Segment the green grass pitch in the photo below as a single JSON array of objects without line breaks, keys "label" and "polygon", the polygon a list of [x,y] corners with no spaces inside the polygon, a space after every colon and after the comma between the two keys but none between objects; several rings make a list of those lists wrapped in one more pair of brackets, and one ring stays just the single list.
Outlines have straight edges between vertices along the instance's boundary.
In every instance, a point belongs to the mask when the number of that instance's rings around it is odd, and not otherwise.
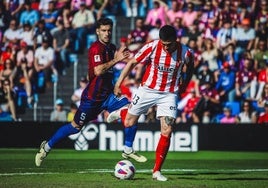
[{"label": "green grass pitch", "polygon": [[168,178],[168,182],[160,182],[152,180],[151,170],[154,163],[154,152],[139,152],[148,158],[147,163],[139,163],[132,161],[135,166],[137,171],[133,180],[118,180],[113,175],[113,169],[116,163],[121,159],[121,152],[91,150],[85,151],[54,149],[48,156],[41,167],[35,167],[34,160],[37,149],[1,149],[0,150],[0,188],[32,188],[36,187],[40,188],[53,187],[113,187],[119,188],[146,187],[203,188],[238,188],[242,187],[247,188],[268,188],[268,152],[232,152],[210,151],[201,151],[193,153],[189,152],[170,152],[167,157],[162,172]]}]

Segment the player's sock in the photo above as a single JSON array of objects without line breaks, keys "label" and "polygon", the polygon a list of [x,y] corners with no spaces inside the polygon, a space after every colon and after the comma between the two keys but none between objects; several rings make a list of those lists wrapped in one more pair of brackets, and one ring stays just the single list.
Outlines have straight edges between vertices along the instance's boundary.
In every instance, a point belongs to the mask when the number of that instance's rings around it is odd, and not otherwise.
[{"label": "player's sock", "polygon": [[[130,127],[126,127],[124,128],[125,138],[124,145],[130,148],[132,148],[135,137],[137,130],[137,125],[134,125]],[[131,151],[130,152],[126,151],[124,152],[130,153]]]},{"label": "player's sock", "polygon": [[120,113],[121,119],[124,127],[125,139],[124,143],[125,147],[124,148],[124,152],[129,153],[130,153],[134,150],[132,148],[135,137],[137,130],[137,125],[134,125],[130,127],[125,127],[125,126],[124,122],[128,111],[128,109],[122,109]]},{"label": "player's sock", "polygon": [[124,110],[123,108],[120,112],[121,120],[124,126],[125,126],[124,123],[128,110],[126,107]]},{"label": "player's sock", "polygon": [[58,129],[57,131],[48,142],[48,144],[49,148],[53,148],[56,143],[60,140],[68,136],[79,132],[79,130],[73,127],[71,123],[69,123],[65,125]]},{"label": "player's sock", "polygon": [[128,154],[132,153],[133,150],[132,147],[127,147],[129,146],[124,145],[124,152]]},{"label": "player's sock", "polygon": [[170,144],[170,137],[163,136],[162,134],[161,134],[158,144],[157,148],[156,149],[156,154],[155,165],[153,169],[153,172],[157,171],[161,171],[161,168],[163,164],[169,148]]}]

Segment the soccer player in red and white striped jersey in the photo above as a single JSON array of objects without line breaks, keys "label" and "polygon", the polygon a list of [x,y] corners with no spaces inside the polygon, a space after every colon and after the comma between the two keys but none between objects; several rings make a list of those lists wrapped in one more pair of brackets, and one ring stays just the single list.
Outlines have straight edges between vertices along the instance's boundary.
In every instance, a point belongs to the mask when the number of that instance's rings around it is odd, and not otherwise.
[{"label": "soccer player in red and white striped jersey", "polygon": [[172,126],[174,123],[177,116],[177,110],[176,105],[178,101],[178,95],[185,90],[192,76],[194,68],[194,60],[193,51],[186,46],[178,42],[175,28],[169,25],[164,25],[159,32],[159,40],[155,40],[144,45],[128,63],[122,72],[115,86],[114,91],[115,95],[120,96],[121,94],[120,86],[125,78],[126,78],[132,69],[139,63],[146,62],[145,74],[143,76],[141,85],[136,92],[125,116],[120,115],[126,127],[130,127],[136,124],[141,114],[146,113],[150,107],[156,105],[157,107],[157,116],[160,120],[161,126],[161,133],[156,152],[155,164],[153,170],[153,179],[160,181],[167,181],[167,178],[161,174],[161,168],[167,154],[169,147],[172,130]]}]

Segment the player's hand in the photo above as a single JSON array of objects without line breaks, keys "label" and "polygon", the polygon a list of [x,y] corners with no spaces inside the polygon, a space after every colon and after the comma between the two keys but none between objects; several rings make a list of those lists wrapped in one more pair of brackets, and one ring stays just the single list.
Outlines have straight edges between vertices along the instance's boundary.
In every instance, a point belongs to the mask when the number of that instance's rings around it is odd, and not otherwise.
[{"label": "player's hand", "polygon": [[114,93],[117,97],[121,97],[122,93],[120,87],[116,85],[115,85],[114,89]]},{"label": "player's hand", "polygon": [[194,59],[193,55],[193,51],[189,49],[188,49],[185,54],[185,61],[186,65],[190,65],[193,61]]},{"label": "player's hand", "polygon": [[117,61],[121,61],[129,57],[130,56],[130,52],[126,47],[122,47],[116,52],[115,57],[115,58]]}]

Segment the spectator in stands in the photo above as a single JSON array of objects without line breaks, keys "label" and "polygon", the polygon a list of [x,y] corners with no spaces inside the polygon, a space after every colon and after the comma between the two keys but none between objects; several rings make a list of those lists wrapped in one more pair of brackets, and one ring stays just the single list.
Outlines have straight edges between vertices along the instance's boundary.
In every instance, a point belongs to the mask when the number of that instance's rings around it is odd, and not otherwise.
[{"label": "spectator in stands", "polygon": [[236,122],[241,123],[257,123],[257,113],[254,109],[251,102],[252,101],[246,100],[242,103],[242,110],[236,117]]},{"label": "spectator in stands", "polygon": [[48,8],[46,12],[42,12],[41,17],[45,22],[45,26],[49,31],[50,29],[50,31],[56,27],[55,23],[57,19],[58,13],[57,9],[56,11],[55,8],[55,3],[54,1],[50,1],[48,4]]},{"label": "spectator in stands", "polygon": [[34,68],[34,51],[28,47],[27,43],[23,41],[21,41],[20,44],[20,48],[16,55],[16,62],[17,62],[16,66],[19,67],[21,66],[22,61],[25,62],[26,62],[26,68],[28,73],[29,79],[32,79]]},{"label": "spectator in stands", "polygon": [[28,105],[30,105],[32,101],[33,91],[32,82],[34,70],[34,54],[33,50],[28,48],[27,43],[26,43],[23,41],[21,41],[20,44],[20,50],[18,51],[16,56],[17,60],[17,65],[16,63],[17,69],[15,85],[17,85],[18,82],[25,91],[27,96],[27,101]]},{"label": "spectator in stands", "polygon": [[253,53],[254,65],[254,69],[259,72],[261,70],[266,67],[266,63],[268,60],[268,55],[267,40],[259,40],[257,47],[254,51]]},{"label": "spectator in stands", "polygon": [[138,1],[136,0],[130,1],[132,0],[126,0],[124,1],[126,5],[126,17],[137,17],[138,15]]},{"label": "spectator in stands", "polygon": [[58,72],[62,74],[62,75],[66,75],[66,68],[70,66],[69,59],[68,60],[69,55],[69,51],[68,49],[70,41],[69,38],[70,38],[68,30],[64,28],[64,24],[63,21],[59,21],[58,24],[57,28],[59,28],[55,32],[53,36],[53,49],[54,47],[56,57],[55,66]]},{"label": "spectator in stands", "polygon": [[183,18],[182,22],[185,27],[189,27],[189,26],[193,25],[194,21],[198,19],[198,14],[196,10],[194,10],[194,4],[192,2],[188,2],[187,4],[187,8],[185,12],[183,14]]},{"label": "spectator in stands", "polygon": [[15,86],[14,85],[13,81],[14,81],[15,74],[16,70],[16,66],[13,60],[9,59],[6,59],[4,62],[4,69],[0,71],[0,81],[3,81],[7,79],[9,80],[11,87]]},{"label": "spectator in stands", "polygon": [[219,55],[218,50],[214,44],[214,42],[211,38],[208,38],[204,39],[204,50],[201,55],[202,59],[203,62],[207,62],[209,70],[213,72],[214,74],[214,78],[216,78],[219,74],[219,70],[220,68],[218,64],[218,57]]},{"label": "spectator in stands", "polygon": [[46,83],[46,85],[43,85],[44,89],[47,85],[47,87],[50,87],[52,72],[57,78],[58,74],[57,71],[55,68],[54,64],[55,56],[55,52],[53,48],[49,46],[49,38],[46,36],[44,36],[42,40],[42,46],[37,48],[35,52],[35,56],[34,65],[36,73],[35,77],[38,79],[38,76],[40,79],[40,75],[44,75],[44,79]]},{"label": "spectator in stands", "polygon": [[[4,5],[2,1],[0,3],[0,31],[3,32],[8,28],[8,25],[11,20],[11,16],[10,12],[6,10]],[[2,41],[1,39],[0,42]]]},{"label": "spectator in stands", "polygon": [[194,59],[195,73],[196,75],[196,70],[197,72],[199,66],[201,65],[202,59],[201,55],[202,51],[202,49],[198,48],[201,46],[198,46],[198,41],[192,38],[190,39],[189,39],[188,43],[187,43],[190,48],[193,49],[194,53]]},{"label": "spectator in stands", "polygon": [[198,122],[207,123],[212,122],[217,113],[219,113],[220,109],[220,96],[216,89],[215,88],[211,83],[212,82],[205,82],[200,88],[201,99],[199,101],[196,105],[195,110],[194,108],[193,115],[194,121],[198,123]]},{"label": "spectator in stands", "polygon": [[181,39],[183,43],[187,44],[190,40],[195,40],[197,42],[198,46],[202,46],[203,42],[202,44],[202,32],[198,30],[199,21],[197,20],[195,20],[192,25],[188,26],[184,33],[184,35],[182,39]]},{"label": "spectator in stands", "polygon": [[32,90],[31,78],[33,71],[33,65],[32,63],[32,67],[28,68],[28,63],[26,58],[25,57],[21,59],[20,58],[19,66],[17,65],[16,71],[16,75],[14,80],[14,84],[16,87],[17,97],[20,98],[20,102],[18,105],[23,108],[27,107],[22,105],[24,105],[22,101],[24,101],[23,99],[25,98],[27,102],[27,106],[31,108],[32,107],[32,103],[31,105],[33,99]]},{"label": "spectator in stands", "polygon": [[235,101],[235,73],[231,68],[228,62],[224,62],[223,64],[223,68],[220,73],[219,78],[217,82],[215,87],[216,89],[219,93],[221,98],[221,102],[225,102],[227,101],[231,102]]},{"label": "spectator in stands", "polygon": [[131,52],[136,53],[137,50],[146,42],[148,35],[148,31],[144,24],[144,19],[140,17],[136,19],[135,24],[135,28],[132,30],[130,32],[127,37],[127,44],[128,48]]},{"label": "spectator in stands", "polygon": [[258,119],[258,123],[263,124],[267,124],[268,122],[268,101],[266,101],[264,105],[264,112],[260,114]]},{"label": "spectator in stands", "polygon": [[77,12],[80,8],[81,3],[84,3],[88,9],[89,8],[93,5],[93,0],[71,0],[71,4],[70,9],[72,12]]},{"label": "spectator in stands", "polygon": [[258,29],[255,29],[256,33],[256,37],[254,43],[254,49],[258,48],[259,43],[260,41],[264,41],[267,45],[268,39],[268,29],[267,20],[268,18],[264,17],[261,17],[259,22],[259,26]]},{"label": "spectator in stands", "polygon": [[21,32],[20,33],[19,40],[22,41],[26,42],[29,48],[33,49],[34,45],[33,38],[33,30],[30,24],[29,23],[25,23],[24,25],[23,23],[23,28]]},{"label": "spectator in stands", "polygon": [[[230,45],[229,43],[222,54],[222,51],[218,51],[220,52],[219,54],[220,60],[219,62],[222,66],[223,62],[229,62],[229,63],[231,67],[231,69],[236,70],[239,66],[240,68],[239,61],[241,61],[241,57],[237,57],[239,56],[235,53],[235,45],[232,43],[230,43]],[[246,52],[245,54],[247,54]]]},{"label": "spectator in stands", "polygon": [[265,83],[265,84],[262,91],[261,95],[258,101],[257,100],[257,105],[258,109],[256,110],[261,111],[263,111],[264,107],[266,101],[268,101],[268,83]]},{"label": "spectator in stands", "polygon": [[17,47],[18,42],[20,37],[20,32],[18,28],[17,30],[17,23],[16,19],[12,18],[9,24],[9,28],[7,30],[6,29],[4,33],[3,40],[4,46],[7,46],[9,44],[13,46]]},{"label": "spectator in stands", "polygon": [[57,10],[60,10],[67,5],[71,4],[70,3],[70,0],[58,0],[56,1],[55,2],[55,6]]},{"label": "spectator in stands", "polygon": [[236,30],[231,24],[231,20],[227,19],[228,20],[224,20],[224,22],[223,27],[220,27],[220,29],[217,34],[216,41],[216,45],[218,49],[224,52],[229,44],[235,44]]},{"label": "spectator in stands", "polygon": [[205,29],[208,24],[209,20],[211,20],[216,21],[218,18],[218,13],[216,9],[214,9],[212,2],[207,0],[204,5],[202,10],[201,10],[202,12],[199,21],[200,19],[199,29],[203,31]]},{"label": "spectator in stands", "polygon": [[174,23],[176,18],[182,18],[183,16],[182,6],[182,2],[176,0],[172,0],[171,3],[171,8],[168,9],[166,13],[167,17],[167,22],[168,24],[172,24]]},{"label": "spectator in stands", "polygon": [[[137,17],[135,24],[135,28],[132,30],[130,32],[127,37],[127,43],[126,45],[130,52],[130,57],[132,57],[141,47],[146,42],[149,37],[148,29],[144,24],[144,19],[140,17],[138,19]],[[136,80],[140,79],[143,72],[144,65],[142,63],[136,66],[135,74]],[[115,65],[115,67],[122,64],[122,63],[126,64],[126,62],[122,62]],[[121,66],[120,69],[121,71],[123,67],[123,66]]]},{"label": "spectator in stands", "polygon": [[4,51],[2,51],[0,58],[0,64],[2,65],[0,70],[3,70],[4,66],[4,62],[8,59],[12,59],[10,60],[15,61],[15,51],[16,53],[14,46],[13,48],[12,44],[8,44],[8,47],[7,45]]},{"label": "spectator in stands", "polygon": [[252,50],[254,46],[255,32],[254,28],[253,28],[249,25],[251,24],[249,18],[244,18],[241,23],[241,26],[237,28],[235,40],[236,45],[235,52],[238,56],[239,58],[245,51],[249,51]]},{"label": "spectator in stands", "polygon": [[159,31],[161,27],[162,23],[160,19],[158,19],[155,24],[150,30],[148,34],[147,42],[148,40],[148,42],[154,40],[159,39]]},{"label": "spectator in stands", "polygon": [[231,9],[232,6],[231,3],[233,1],[229,0],[223,0],[225,1],[221,1],[222,10],[219,13],[219,27],[224,27],[225,24],[227,20],[230,22],[230,26],[233,27],[235,27],[239,20],[239,16],[237,12]]},{"label": "spectator in stands", "polygon": [[208,83],[212,86],[210,87],[215,87],[215,77],[213,72],[209,69],[209,65],[207,61],[204,61],[201,65],[200,71],[198,71],[197,76],[197,82],[199,90],[201,91],[201,88],[206,87],[205,85]]},{"label": "spectator in stands", "polygon": [[8,122],[13,121],[12,114],[11,116],[10,112],[4,111],[1,106],[0,104],[0,120],[1,122],[6,121],[10,121]]},{"label": "spectator in stands", "polygon": [[81,95],[86,86],[88,82],[87,78],[83,76],[83,77],[80,78],[79,84],[79,88],[77,88],[74,92],[71,97],[71,99],[78,107],[80,104]]},{"label": "spectator in stands", "polygon": [[182,36],[184,36],[186,31],[186,26],[185,28],[182,24],[182,18],[177,17],[172,24],[172,26],[176,29],[177,33],[177,38],[178,42],[181,41]]},{"label": "spectator in stands", "polygon": [[66,5],[62,8],[62,10],[59,14],[57,18],[56,25],[58,25],[58,22],[61,22],[59,21],[63,22],[64,26],[65,29],[69,31],[72,29],[72,25],[73,15],[71,12],[70,6]]},{"label": "spectator in stands", "polygon": [[[73,40],[73,45],[77,39],[78,43],[78,47],[77,52],[79,53],[83,53],[86,46],[86,42],[85,39],[87,34],[92,33],[93,33],[94,29],[95,18],[92,11],[87,9],[85,3],[83,2],[81,2],[79,11],[74,14],[74,17],[72,21],[72,26],[73,28],[70,32],[70,36]],[[74,45],[73,50],[76,50]]]},{"label": "spectator in stands", "polygon": [[266,61],[266,65],[265,68],[261,69],[258,73],[258,78],[257,82],[258,84],[257,89],[258,87],[256,97],[256,98],[254,99],[259,100],[261,96],[261,94],[266,83],[267,83],[268,77],[267,73],[268,69],[268,61]]},{"label": "spectator in stands", "polygon": [[33,29],[37,24],[40,18],[39,12],[31,8],[31,2],[28,0],[26,0],[24,5],[24,9],[20,15],[19,24],[21,28],[24,24],[29,23],[27,24],[31,24],[30,25]]},{"label": "spectator in stands", "polygon": [[18,18],[20,13],[22,10],[24,6],[24,2],[25,4],[24,0],[6,0],[4,1],[5,5],[5,9],[9,11],[12,16],[13,17],[14,17]]},{"label": "spectator in stands", "polygon": [[211,18],[207,20],[209,21],[208,22],[206,26],[202,32],[204,33],[202,35],[204,39],[209,38],[213,40],[214,43],[216,40],[219,29],[218,25],[217,24],[217,20],[215,18]]},{"label": "spectator in stands", "polygon": [[114,22],[116,21],[115,16],[118,15],[119,11],[118,11],[120,3],[120,1],[108,0],[100,0],[98,1],[94,1],[94,6],[96,14],[96,20],[97,20],[103,17],[109,17],[109,18],[114,20]]},{"label": "spectator in stands", "polygon": [[70,110],[67,115],[67,122],[71,122],[73,119],[75,114],[78,109],[77,105],[75,103],[71,103],[70,106]]},{"label": "spectator in stands", "polygon": [[232,124],[236,123],[236,117],[232,115],[232,110],[230,106],[224,106],[223,110],[223,114],[224,113],[222,118],[220,119],[220,123],[227,124]]},{"label": "spectator in stands", "polygon": [[38,10],[39,10],[41,14],[49,12],[48,11],[49,7],[49,3],[54,1],[52,0],[40,0]]},{"label": "spectator in stands", "polygon": [[257,11],[255,12],[256,16],[255,23],[255,29],[258,30],[258,26],[261,19],[261,18],[265,18],[268,19],[267,15],[268,13],[268,11],[267,0],[260,0],[260,1],[257,5],[257,9],[256,9]]},{"label": "spectator in stands", "polygon": [[43,20],[39,20],[39,21],[36,28],[35,28],[33,36],[34,43],[34,47],[35,51],[38,47],[42,46],[42,39],[44,36],[48,37],[49,40],[52,40],[52,37],[49,30],[45,27],[45,21]]},{"label": "spectator in stands", "polygon": [[6,112],[10,112],[12,115],[13,121],[17,121],[17,117],[15,103],[15,95],[16,95],[12,87],[9,79],[3,79],[5,80],[1,80],[0,91],[0,101],[1,109]]},{"label": "spectator in stands", "polygon": [[[252,22],[251,26],[254,26],[254,16],[253,12],[249,7],[248,5],[247,7],[247,3],[240,1],[240,4],[237,10],[237,11],[239,14],[239,23],[241,23],[243,19],[247,18],[250,19],[251,24]],[[239,1],[235,1],[238,2],[239,2]]]},{"label": "spectator in stands", "polygon": [[183,109],[182,114],[181,112],[182,121],[183,123],[190,122],[196,122],[196,120],[193,116],[193,112],[196,106],[200,99],[201,98],[197,96],[195,91],[193,88],[191,91],[191,98],[188,99],[184,108]]},{"label": "spectator in stands", "polygon": [[167,6],[163,1],[159,0],[154,0],[153,3],[153,8],[149,10],[146,16],[145,25],[146,25],[150,26],[155,27],[159,24],[159,19],[161,23],[160,27],[166,24],[166,11],[168,7]]},{"label": "spectator in stands", "polygon": [[59,122],[66,122],[67,120],[67,113],[65,109],[64,111],[64,104],[62,99],[58,98],[55,103],[55,109],[51,112],[50,117],[50,121]]},{"label": "spectator in stands", "polygon": [[249,58],[245,58],[243,63],[243,67],[237,71],[236,76],[235,91],[236,89],[236,96],[239,100],[252,99],[250,100],[254,99],[256,94],[257,74],[253,68],[253,60]]}]

